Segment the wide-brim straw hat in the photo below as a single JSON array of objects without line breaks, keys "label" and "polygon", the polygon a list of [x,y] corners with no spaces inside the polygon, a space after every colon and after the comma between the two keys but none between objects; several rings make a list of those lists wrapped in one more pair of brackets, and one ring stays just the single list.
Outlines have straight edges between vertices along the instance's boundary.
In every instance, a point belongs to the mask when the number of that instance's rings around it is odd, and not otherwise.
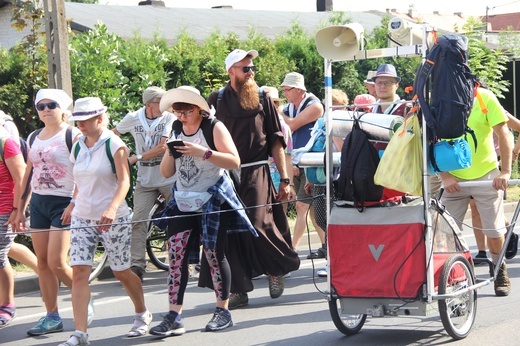
[{"label": "wide-brim straw hat", "polygon": [[167,111],[171,111],[173,104],[178,103],[185,103],[195,105],[199,107],[200,109],[209,113],[210,111],[209,106],[205,99],[201,95],[198,89],[190,86],[180,86],[180,87],[173,89],[168,90],[161,99],[160,104],[160,111],[163,112]]}]

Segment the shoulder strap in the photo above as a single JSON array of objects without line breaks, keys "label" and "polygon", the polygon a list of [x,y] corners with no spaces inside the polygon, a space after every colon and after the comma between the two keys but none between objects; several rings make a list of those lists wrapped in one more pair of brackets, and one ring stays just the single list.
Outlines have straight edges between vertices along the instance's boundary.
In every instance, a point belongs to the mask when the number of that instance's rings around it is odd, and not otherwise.
[{"label": "shoulder strap", "polygon": [[116,171],[115,164],[113,156],[111,152],[111,138],[108,138],[105,142],[105,144],[106,154],[111,164],[112,170],[113,173],[116,174]]},{"label": "shoulder strap", "polygon": [[28,142],[30,147],[32,147],[33,143],[34,143],[35,139],[43,129],[43,127],[32,132],[28,137]]},{"label": "shoulder strap", "polygon": [[77,142],[74,147],[74,157],[76,160],[79,153],[80,149],[80,147],[78,143]]},{"label": "shoulder strap", "polygon": [[222,99],[225,87],[221,87],[218,92],[216,104],[216,108],[218,109],[218,105],[221,100]]},{"label": "shoulder strap", "polygon": [[419,69],[417,73],[414,89],[416,93],[421,109],[422,114],[425,118],[427,125],[432,128],[435,128],[435,119],[426,100],[425,93],[425,88],[427,84],[428,78],[431,74],[434,66],[441,51],[440,45],[434,45],[423,64]]},{"label": "shoulder strap", "polygon": [[69,125],[66,130],[65,139],[67,147],[69,151],[69,153],[71,152],[72,148],[73,141],[72,137],[72,133],[73,127]]},{"label": "shoulder strap", "polygon": [[203,134],[207,142],[209,147],[214,150],[216,150],[216,148],[214,142],[213,132],[215,124],[219,121],[218,120],[215,116],[211,116],[207,118],[203,118],[201,125],[201,128],[203,132]]}]

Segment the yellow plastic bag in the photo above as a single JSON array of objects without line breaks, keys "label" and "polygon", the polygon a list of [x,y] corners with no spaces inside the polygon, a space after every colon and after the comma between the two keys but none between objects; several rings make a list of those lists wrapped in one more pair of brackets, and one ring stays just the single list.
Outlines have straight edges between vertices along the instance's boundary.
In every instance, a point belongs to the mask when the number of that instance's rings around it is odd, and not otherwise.
[{"label": "yellow plastic bag", "polygon": [[416,114],[412,114],[406,118],[404,125],[392,136],[384,152],[377,169],[374,178],[375,184],[383,186],[387,188],[418,196],[422,195],[422,143],[421,132],[418,118]]}]

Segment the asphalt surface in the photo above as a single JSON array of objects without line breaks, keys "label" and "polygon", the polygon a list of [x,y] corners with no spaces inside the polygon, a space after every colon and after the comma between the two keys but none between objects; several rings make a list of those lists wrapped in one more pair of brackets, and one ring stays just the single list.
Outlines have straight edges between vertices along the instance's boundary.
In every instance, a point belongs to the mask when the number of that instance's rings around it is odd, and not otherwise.
[{"label": "asphalt surface", "polygon": [[[213,291],[197,287],[195,276],[189,280],[183,314],[186,331],[185,335],[162,339],[149,335],[131,340],[124,336],[132,324],[133,307],[122,286],[113,277],[94,281],[91,286],[93,296],[95,300],[96,317],[89,329],[91,345],[163,345],[168,344],[191,345],[328,345],[352,344],[357,345],[438,345],[454,342],[445,331],[438,315],[427,317],[398,317],[368,318],[360,333],[349,337],[345,336],[336,329],[331,318],[327,301],[328,279],[314,276],[315,269],[323,267],[327,261],[323,259],[312,261],[306,259],[308,252],[307,236],[305,236],[299,249],[302,267],[285,280],[285,293],[275,301],[269,297],[267,278],[255,279],[255,290],[249,294],[249,306],[232,311],[234,326],[221,332],[209,333],[204,331],[204,327],[211,317],[214,307],[214,296]],[[492,285],[478,289],[477,312],[475,322],[468,337],[455,343],[459,345],[518,345],[520,338],[520,315],[518,308],[520,301],[520,254],[514,259],[507,261],[509,273],[512,283],[512,293],[507,297],[495,297]],[[55,345],[66,340],[74,328],[70,298],[70,290],[62,287],[59,297],[60,312],[64,321],[65,331],[38,337],[29,337],[25,334],[45,312],[39,292],[34,290],[34,277],[16,280],[17,291],[25,290],[30,292],[16,294],[17,316],[10,325],[0,330],[0,344],[5,345]],[[167,309],[166,273],[155,269],[149,264],[144,286],[147,307],[154,313],[153,327],[159,323]],[[474,255],[476,251],[473,236],[470,230],[465,230],[463,234]],[[479,266],[474,269],[479,277],[488,277],[487,267]],[[309,237],[312,249],[317,249],[319,242],[315,233],[311,233]],[[506,214],[511,215],[513,207],[508,206]],[[516,233],[520,233],[520,227],[516,227]]]}]

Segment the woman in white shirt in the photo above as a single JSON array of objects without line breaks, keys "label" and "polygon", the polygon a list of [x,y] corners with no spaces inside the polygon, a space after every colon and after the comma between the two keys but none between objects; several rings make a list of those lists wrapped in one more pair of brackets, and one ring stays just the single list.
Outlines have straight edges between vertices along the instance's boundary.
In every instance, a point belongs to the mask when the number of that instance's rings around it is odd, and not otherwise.
[{"label": "woman in white shirt", "polygon": [[130,211],[125,201],[125,197],[130,187],[128,156],[129,151],[121,139],[107,129],[108,122],[107,109],[98,97],[88,97],[76,100],[72,117],[82,134],[73,148],[69,159],[74,163],[73,173],[76,184],[75,205],[72,212],[71,231],[70,263],[73,269],[72,298],[74,320],[76,329],[68,341],[59,345],[64,346],[88,345],[87,325],[87,310],[90,294],[88,280],[98,241],[102,242],[109,259],[111,268],[116,278],[121,282],[134,305],[135,314],[134,323],[127,335],[129,338],[147,334],[152,315],[145,306],[143,290],[139,277],[130,270],[130,256],[131,220]]}]

